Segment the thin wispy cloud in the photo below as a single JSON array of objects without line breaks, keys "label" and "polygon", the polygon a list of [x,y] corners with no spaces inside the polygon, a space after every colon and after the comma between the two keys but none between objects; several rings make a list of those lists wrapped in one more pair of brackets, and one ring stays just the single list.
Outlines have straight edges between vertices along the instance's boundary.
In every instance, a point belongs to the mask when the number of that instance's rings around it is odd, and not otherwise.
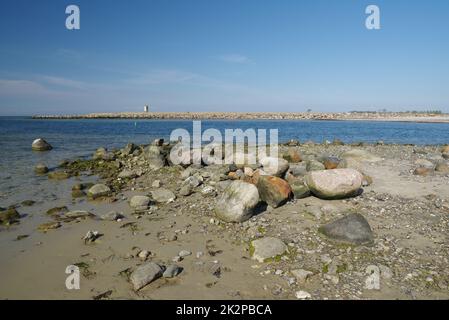
[{"label": "thin wispy cloud", "polygon": [[225,54],[218,56],[219,60],[229,63],[244,64],[250,63],[252,62],[251,59],[246,56],[239,54]]},{"label": "thin wispy cloud", "polygon": [[66,78],[51,76],[42,76],[41,79],[45,82],[49,84],[67,88],[80,89],[85,89],[90,86],[87,83]]}]

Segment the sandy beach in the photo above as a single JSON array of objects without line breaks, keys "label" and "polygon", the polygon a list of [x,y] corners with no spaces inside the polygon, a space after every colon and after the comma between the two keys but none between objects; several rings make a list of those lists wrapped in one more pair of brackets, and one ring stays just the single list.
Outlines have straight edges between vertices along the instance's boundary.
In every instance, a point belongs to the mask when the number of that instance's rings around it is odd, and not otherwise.
[{"label": "sandy beach", "polygon": [[[171,165],[166,156],[172,145],[156,142],[150,145],[128,145],[119,150],[100,149],[88,159],[65,162],[48,173],[43,173],[53,185],[50,194],[38,192],[1,212],[0,242],[2,279],[0,298],[5,299],[324,299],[448,299],[449,272],[447,267],[449,254],[449,184],[448,149],[440,146],[414,146],[371,144],[345,145],[337,140],[330,144],[299,143],[294,141],[280,146],[280,156],[286,164],[281,173],[272,171],[268,164],[247,165],[243,164],[190,166]],[[165,270],[176,268],[177,272],[170,276],[159,274],[136,291],[136,269],[153,263]],[[66,267],[74,264],[81,269],[80,290],[68,290],[65,285]],[[251,208],[249,218],[231,222],[226,202],[233,203],[232,209],[242,203]],[[319,180],[313,172],[334,174],[326,184],[335,186],[338,197],[332,198],[319,188]],[[331,224],[344,218],[348,219],[337,235],[323,231]],[[371,270],[378,271],[380,287],[374,289],[366,284]],[[357,193],[350,191],[347,184],[339,184],[331,179],[354,179]],[[259,191],[256,207],[247,202],[254,189]],[[87,241],[83,239],[90,230],[100,235]],[[243,190],[238,197],[230,191],[237,187]],[[264,171],[272,172],[274,178],[264,178]],[[362,180],[357,184],[359,172]]]}]

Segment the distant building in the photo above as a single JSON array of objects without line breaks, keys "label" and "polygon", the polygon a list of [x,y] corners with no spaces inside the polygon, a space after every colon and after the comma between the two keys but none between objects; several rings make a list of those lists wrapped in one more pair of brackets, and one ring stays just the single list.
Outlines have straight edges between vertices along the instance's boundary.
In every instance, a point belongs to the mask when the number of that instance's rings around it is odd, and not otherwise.
[{"label": "distant building", "polygon": [[144,106],[144,111],[145,113],[149,112],[149,106],[147,105]]}]

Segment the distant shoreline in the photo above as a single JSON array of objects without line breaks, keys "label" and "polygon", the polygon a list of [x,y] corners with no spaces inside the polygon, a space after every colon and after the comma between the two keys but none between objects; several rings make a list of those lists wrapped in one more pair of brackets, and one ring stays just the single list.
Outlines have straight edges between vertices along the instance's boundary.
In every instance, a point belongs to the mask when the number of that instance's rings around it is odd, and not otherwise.
[{"label": "distant shoreline", "polygon": [[31,117],[34,119],[52,119],[56,120],[79,119],[126,119],[181,120],[324,120],[347,121],[384,121],[405,122],[428,123],[449,123],[449,114],[436,114],[403,112],[387,112],[383,113],[371,112],[324,113],[311,113],[305,112],[299,113],[277,112],[259,112],[249,113],[227,112],[126,112],[119,113],[95,113],[75,115],[35,115]]}]

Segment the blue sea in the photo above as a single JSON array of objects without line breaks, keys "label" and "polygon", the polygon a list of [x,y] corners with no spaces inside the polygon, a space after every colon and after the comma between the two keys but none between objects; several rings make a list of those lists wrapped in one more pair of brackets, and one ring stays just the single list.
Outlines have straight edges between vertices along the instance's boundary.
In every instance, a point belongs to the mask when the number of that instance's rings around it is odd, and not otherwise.
[{"label": "blue sea", "polygon": [[[34,177],[33,169],[36,164],[41,162],[50,167],[55,166],[62,160],[90,156],[98,147],[121,148],[129,142],[133,142],[137,144],[146,144],[159,137],[168,139],[173,129],[182,128],[192,132],[193,121],[161,120],[35,120],[28,117],[0,117],[0,206],[5,205],[2,200],[12,193],[21,192],[25,185],[38,184],[45,178]],[[279,141],[283,142],[292,139],[297,139],[301,141],[311,140],[317,142],[338,138],[346,143],[357,142],[361,141],[371,143],[381,140],[387,143],[430,145],[444,144],[449,143],[449,124],[431,123],[347,121],[328,121],[250,120],[225,121],[219,120],[201,121],[202,129],[214,128],[218,129],[224,134],[224,129],[278,129]],[[40,137],[45,139],[55,148],[50,152],[39,153],[31,150],[33,140]]]}]

